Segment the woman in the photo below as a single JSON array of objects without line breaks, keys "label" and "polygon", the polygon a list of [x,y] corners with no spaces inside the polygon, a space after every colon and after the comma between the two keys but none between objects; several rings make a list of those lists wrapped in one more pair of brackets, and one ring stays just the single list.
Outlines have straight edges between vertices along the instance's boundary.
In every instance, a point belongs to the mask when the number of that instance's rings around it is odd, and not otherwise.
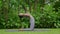
[{"label": "woman", "polygon": [[26,16],[30,18],[30,28],[26,29],[20,29],[23,30],[34,30],[34,26],[35,22],[34,24],[35,21],[33,16],[29,13],[24,13],[26,14],[20,13],[19,16]]}]

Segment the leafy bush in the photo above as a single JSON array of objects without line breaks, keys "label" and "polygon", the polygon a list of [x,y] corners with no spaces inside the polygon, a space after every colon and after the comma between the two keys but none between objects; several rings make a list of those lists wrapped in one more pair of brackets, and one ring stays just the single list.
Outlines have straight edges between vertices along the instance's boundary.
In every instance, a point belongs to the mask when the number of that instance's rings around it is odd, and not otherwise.
[{"label": "leafy bush", "polygon": [[[52,5],[53,4],[47,5],[48,4],[44,5],[43,10],[41,10],[41,7],[42,3],[41,5],[40,0],[38,3],[36,7],[36,10],[34,10],[34,3],[35,1],[34,0],[30,0],[32,4],[31,5],[32,9],[31,7],[32,11],[31,9],[31,14],[35,19],[35,28],[60,28],[60,9],[58,9],[58,11],[57,13],[54,9],[54,6],[55,6],[55,9],[57,4],[56,5]],[[5,20],[6,22],[5,17],[3,9],[2,11],[3,7],[2,9],[3,5],[2,7],[3,3],[2,0],[0,0],[0,9],[1,7],[0,12],[0,29],[4,28],[2,29],[6,28],[8,29],[12,28],[10,29],[15,28],[22,28],[20,27],[29,28],[30,27],[29,18],[27,17],[19,18],[18,13],[18,8],[19,2],[16,0],[10,0],[9,8],[8,13],[8,19],[6,24]],[[29,4],[28,5],[25,1],[21,0],[20,0],[22,4],[23,4],[29,8]],[[24,14],[24,9],[22,8],[20,8],[19,12],[23,12]],[[56,7],[60,8],[58,6]],[[30,11],[29,9],[27,10]],[[21,7],[21,4],[20,5]]]}]

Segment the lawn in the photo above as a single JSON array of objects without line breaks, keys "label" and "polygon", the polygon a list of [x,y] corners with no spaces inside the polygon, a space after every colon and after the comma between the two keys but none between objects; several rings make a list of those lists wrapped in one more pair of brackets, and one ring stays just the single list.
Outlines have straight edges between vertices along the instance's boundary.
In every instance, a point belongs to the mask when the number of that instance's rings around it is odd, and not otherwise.
[{"label": "lawn", "polygon": [[[9,32],[10,28],[9,30],[4,29],[0,29],[0,34],[60,34],[60,29],[38,29],[40,30],[35,29],[34,31],[18,31],[18,29],[11,29],[11,32],[10,30]],[[13,32],[13,30],[14,30],[14,31]]]}]

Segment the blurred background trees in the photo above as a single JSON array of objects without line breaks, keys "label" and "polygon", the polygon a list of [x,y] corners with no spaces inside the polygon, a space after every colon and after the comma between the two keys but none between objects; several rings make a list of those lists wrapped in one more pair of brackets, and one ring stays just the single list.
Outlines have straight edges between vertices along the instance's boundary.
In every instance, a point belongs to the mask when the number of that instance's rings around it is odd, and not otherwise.
[{"label": "blurred background trees", "polygon": [[[60,6],[59,2],[60,4],[60,0],[0,0],[0,29],[3,29],[8,28],[6,29],[13,28],[19,28],[24,27],[25,28],[29,28],[29,24],[30,26],[29,22],[29,18],[25,17],[21,18],[23,19],[19,18],[18,14],[21,13],[25,13],[25,11],[27,11],[31,13],[31,15],[33,15],[35,19],[35,28],[60,28]],[[23,22],[23,26],[21,25]]]}]

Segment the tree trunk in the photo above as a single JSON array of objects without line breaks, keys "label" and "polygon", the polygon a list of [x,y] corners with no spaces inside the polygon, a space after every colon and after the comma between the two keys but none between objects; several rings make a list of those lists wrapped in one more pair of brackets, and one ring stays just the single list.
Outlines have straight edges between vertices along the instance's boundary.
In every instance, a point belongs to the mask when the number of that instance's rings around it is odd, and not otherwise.
[{"label": "tree trunk", "polygon": [[9,0],[2,0],[3,4],[3,8],[2,9],[4,13],[4,17],[6,24],[8,20],[8,6]]}]

